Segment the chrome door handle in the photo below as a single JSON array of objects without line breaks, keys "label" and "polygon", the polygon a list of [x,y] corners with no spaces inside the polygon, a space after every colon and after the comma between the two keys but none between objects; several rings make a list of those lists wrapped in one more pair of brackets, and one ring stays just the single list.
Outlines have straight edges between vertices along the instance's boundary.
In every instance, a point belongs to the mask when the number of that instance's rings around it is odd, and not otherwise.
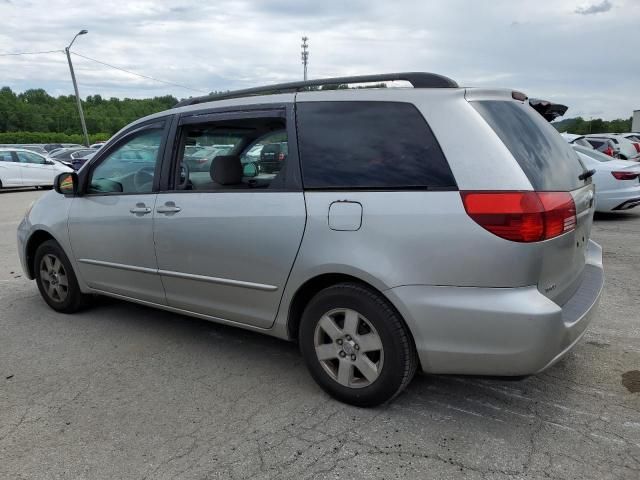
[{"label": "chrome door handle", "polygon": [[144,215],[149,213],[153,210],[149,207],[148,207],[143,203],[137,203],[136,206],[130,209],[130,213],[138,215]]},{"label": "chrome door handle", "polygon": [[162,206],[156,208],[156,212],[158,213],[167,214],[171,214],[176,213],[181,211],[181,208],[175,205],[175,203],[171,201],[168,201]]}]

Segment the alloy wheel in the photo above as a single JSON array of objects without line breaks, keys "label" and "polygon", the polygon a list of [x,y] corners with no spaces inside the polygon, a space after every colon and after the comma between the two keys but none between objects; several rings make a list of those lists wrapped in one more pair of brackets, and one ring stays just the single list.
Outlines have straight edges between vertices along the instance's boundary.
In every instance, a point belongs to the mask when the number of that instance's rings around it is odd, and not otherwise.
[{"label": "alloy wheel", "polygon": [[59,258],[52,254],[47,254],[42,257],[40,264],[40,277],[45,290],[50,299],[56,302],[64,302],[68,296],[69,290],[69,286],[67,274],[63,264]]},{"label": "alloy wheel", "polygon": [[362,315],[353,309],[339,308],[325,313],[317,323],[314,336],[314,344],[316,355],[323,368],[333,380],[346,387],[353,388],[362,388],[370,385],[378,379],[384,362],[384,353],[381,339],[378,333],[371,323]]}]

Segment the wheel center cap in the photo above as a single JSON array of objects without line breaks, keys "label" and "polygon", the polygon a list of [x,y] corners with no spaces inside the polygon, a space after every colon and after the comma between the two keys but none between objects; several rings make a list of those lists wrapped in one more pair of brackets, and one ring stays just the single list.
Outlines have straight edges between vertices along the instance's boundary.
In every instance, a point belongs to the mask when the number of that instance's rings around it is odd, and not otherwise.
[{"label": "wheel center cap", "polygon": [[354,354],[355,352],[354,343],[350,341],[345,341],[342,346],[343,351],[348,355]]}]

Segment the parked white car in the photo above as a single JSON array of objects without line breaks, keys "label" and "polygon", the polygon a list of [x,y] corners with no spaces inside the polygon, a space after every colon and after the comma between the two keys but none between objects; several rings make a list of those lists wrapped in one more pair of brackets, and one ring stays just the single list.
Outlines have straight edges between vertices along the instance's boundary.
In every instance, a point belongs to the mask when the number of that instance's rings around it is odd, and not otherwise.
[{"label": "parked white car", "polygon": [[596,188],[595,203],[597,212],[606,212],[627,210],[640,205],[640,166],[637,162],[615,159],[594,150],[576,145],[572,145],[586,168],[596,170],[592,178]]},{"label": "parked white car", "polygon": [[59,162],[29,150],[14,148],[0,148],[0,188],[11,187],[29,187],[52,186],[55,178],[59,174],[65,172],[71,172],[74,170]]},{"label": "parked white car", "polygon": [[640,161],[640,147],[636,147],[633,141],[630,140],[621,135],[605,133],[607,134],[589,134],[585,136],[588,139],[596,138],[611,139],[619,148],[618,157],[623,160],[629,160]]}]

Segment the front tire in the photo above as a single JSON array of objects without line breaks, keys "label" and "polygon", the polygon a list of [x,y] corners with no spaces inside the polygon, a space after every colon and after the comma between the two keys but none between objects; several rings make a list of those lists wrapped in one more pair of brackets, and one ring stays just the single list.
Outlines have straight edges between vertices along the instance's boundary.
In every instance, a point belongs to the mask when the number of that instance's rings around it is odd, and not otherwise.
[{"label": "front tire", "polygon": [[64,313],[75,313],[86,305],[88,297],[80,291],[74,271],[68,258],[58,243],[52,239],[42,243],[36,250],[34,261],[34,273],[38,288],[45,302],[54,310]]},{"label": "front tire", "polygon": [[301,321],[299,333],[299,343],[303,358],[313,378],[325,391],[335,398],[346,403],[362,407],[371,407],[390,401],[404,389],[414,376],[418,362],[414,344],[406,326],[400,316],[385,298],[371,289],[356,283],[342,283],[324,289],[314,296],[305,309]]}]

